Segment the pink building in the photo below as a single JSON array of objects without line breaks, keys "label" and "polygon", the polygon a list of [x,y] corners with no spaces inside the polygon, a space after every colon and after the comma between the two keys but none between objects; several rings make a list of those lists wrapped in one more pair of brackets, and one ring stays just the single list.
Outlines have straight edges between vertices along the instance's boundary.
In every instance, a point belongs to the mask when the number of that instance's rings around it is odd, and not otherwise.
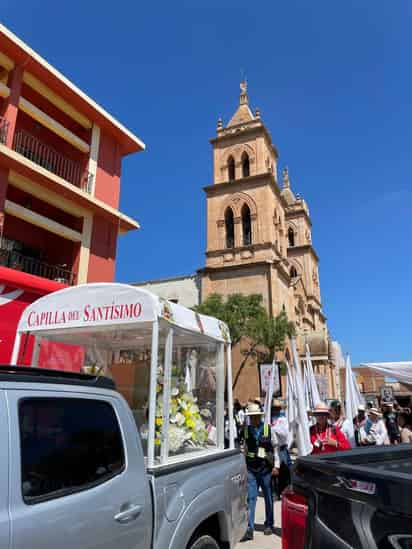
[{"label": "pink building", "polygon": [[[109,282],[114,280],[117,239],[120,234],[139,228],[138,222],[119,211],[121,164],[123,156],[145,149],[142,141],[127,129],[6,28],[0,24],[0,294],[15,295],[15,290],[24,289],[26,297],[22,306],[37,296],[64,285],[101,281]],[[0,334],[2,338],[1,319],[6,311],[0,307]]]},{"label": "pink building", "polygon": [[42,277],[65,280],[69,284],[97,281],[112,281],[114,277],[117,238],[119,234],[138,228],[137,222],[119,211],[121,161],[123,156],[144,149],[144,144],[135,136],[2,25],[0,25],[0,205],[2,246],[2,264]]}]

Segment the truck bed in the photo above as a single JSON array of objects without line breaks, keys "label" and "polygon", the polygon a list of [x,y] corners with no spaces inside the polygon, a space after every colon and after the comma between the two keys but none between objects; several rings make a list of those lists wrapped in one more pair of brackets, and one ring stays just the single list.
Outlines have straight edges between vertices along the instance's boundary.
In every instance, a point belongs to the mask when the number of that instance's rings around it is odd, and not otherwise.
[{"label": "truck bed", "polygon": [[300,464],[317,462],[321,463],[334,463],[339,467],[344,466],[355,467],[358,471],[360,466],[364,472],[368,471],[376,474],[376,470],[390,472],[395,474],[400,473],[412,474],[412,444],[403,444],[395,446],[390,446],[367,448],[362,448],[354,450],[332,454],[326,454],[322,456],[313,456],[299,459]]},{"label": "truck bed", "polygon": [[[293,493],[299,494],[306,505],[305,549],[352,547],[358,549],[366,547],[382,549],[412,547],[412,445],[389,446],[391,447],[368,448],[318,456],[311,456],[297,459],[292,482]],[[394,536],[401,536],[405,542],[393,544]]]}]

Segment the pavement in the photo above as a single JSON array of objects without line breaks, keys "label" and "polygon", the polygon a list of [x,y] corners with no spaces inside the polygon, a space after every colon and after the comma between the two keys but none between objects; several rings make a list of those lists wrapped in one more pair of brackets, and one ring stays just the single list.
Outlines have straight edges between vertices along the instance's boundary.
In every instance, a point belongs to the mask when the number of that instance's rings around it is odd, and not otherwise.
[{"label": "pavement", "polygon": [[236,549],[282,549],[281,534],[281,502],[277,501],[275,504],[275,533],[270,536],[265,536],[263,533],[265,516],[264,503],[263,497],[258,497],[256,512],[254,539],[255,540],[241,543],[236,546]]}]

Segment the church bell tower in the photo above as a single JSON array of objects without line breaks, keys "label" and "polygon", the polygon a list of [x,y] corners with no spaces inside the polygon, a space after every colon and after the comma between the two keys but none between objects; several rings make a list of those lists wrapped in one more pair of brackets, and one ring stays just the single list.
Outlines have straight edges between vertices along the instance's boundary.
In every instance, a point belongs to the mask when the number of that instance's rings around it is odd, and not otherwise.
[{"label": "church bell tower", "polygon": [[287,238],[285,226],[284,200],[278,186],[277,175],[278,152],[257,108],[253,114],[249,104],[246,81],[240,84],[240,95],[238,108],[226,126],[219,118],[216,136],[210,141],[213,148],[213,183],[205,188],[207,203],[207,237],[206,264],[202,272],[202,300],[212,293],[228,294],[237,293],[249,294],[258,293],[263,296],[263,302],[270,314],[276,314],[283,308],[288,309],[289,305],[279,285],[287,288],[289,284],[289,274],[287,262]]},{"label": "church bell tower", "polygon": [[[281,182],[278,181],[278,152],[257,108],[254,112],[250,108],[246,82],[241,82],[239,104],[227,126],[219,118],[215,137],[210,141],[213,151],[213,182],[204,188],[207,204],[207,239],[205,267],[199,271],[201,278],[201,301],[214,293],[226,296],[237,293],[245,295],[259,294],[269,315],[275,316],[284,310],[296,328],[298,350],[302,356],[309,345],[316,372],[324,379],[330,378],[331,395],[335,394],[332,371],[328,365],[328,334],[325,316],[322,311],[318,271],[318,257],[312,244],[311,234],[312,224],[308,207],[304,199],[294,192],[287,167],[282,170]],[[252,390],[259,391],[252,376],[245,374],[241,389],[237,388],[237,395],[249,399]],[[234,353],[234,372],[241,362],[240,355]]]}]

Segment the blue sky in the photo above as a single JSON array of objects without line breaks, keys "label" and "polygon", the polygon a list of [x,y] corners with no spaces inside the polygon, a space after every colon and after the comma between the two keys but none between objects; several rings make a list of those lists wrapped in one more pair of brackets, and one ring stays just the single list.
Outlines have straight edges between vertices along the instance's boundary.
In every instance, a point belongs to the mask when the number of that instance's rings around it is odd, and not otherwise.
[{"label": "blue sky", "polygon": [[205,232],[205,202],[202,187],[211,183],[212,161],[208,139],[214,136],[219,115],[227,122],[237,105],[241,70],[246,71],[252,107],[258,106],[280,152],[280,168],[288,164],[294,189],[308,201],[313,222],[313,241],[319,255],[322,298],[331,333],[353,357],[351,362],[412,359],[410,327],[412,265],[411,256],[412,216],[411,165],[412,134],[412,82],[410,56],[412,45],[412,5],[408,2],[354,0],[347,2],[289,0],[285,2],[230,0],[155,2],[74,0],[61,3],[49,0],[16,2],[2,0],[2,20],[12,30],[144,140],[148,150],[123,161],[121,208],[141,222],[142,230],[120,238],[116,278],[121,281],[134,281],[191,273],[204,264]]}]

